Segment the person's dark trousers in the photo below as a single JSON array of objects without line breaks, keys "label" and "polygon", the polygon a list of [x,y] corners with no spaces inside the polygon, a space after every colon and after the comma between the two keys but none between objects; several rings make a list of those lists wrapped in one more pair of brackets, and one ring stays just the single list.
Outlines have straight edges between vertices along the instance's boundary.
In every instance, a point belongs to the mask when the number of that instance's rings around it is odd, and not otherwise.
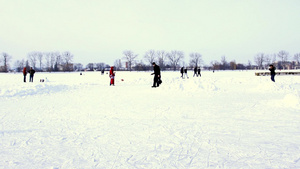
[{"label": "person's dark trousers", "polygon": [[33,76],[30,76],[30,82],[33,82]]},{"label": "person's dark trousers", "polygon": [[24,74],[24,82],[26,82],[26,76]]},{"label": "person's dark trousers", "polygon": [[271,75],[271,79],[274,83],[275,81],[275,75]]},{"label": "person's dark trousers", "polygon": [[158,87],[159,86],[158,81],[159,77],[158,79],[158,76],[154,76],[153,88],[154,87]]}]

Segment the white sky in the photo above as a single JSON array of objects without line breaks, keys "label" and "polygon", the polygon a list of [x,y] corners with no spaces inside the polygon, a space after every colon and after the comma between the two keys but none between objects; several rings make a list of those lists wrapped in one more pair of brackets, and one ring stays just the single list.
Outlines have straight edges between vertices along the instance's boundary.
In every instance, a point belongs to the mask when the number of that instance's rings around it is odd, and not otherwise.
[{"label": "white sky", "polygon": [[268,54],[277,53],[281,50],[286,50],[292,55],[300,52],[300,0],[0,0],[0,52],[5,52],[13,57],[11,66],[15,60],[26,58],[28,53],[34,51],[46,52],[51,51],[70,51],[74,56],[74,61],[82,64],[104,62],[112,65],[116,59],[123,58],[123,50],[130,50],[139,55],[138,59],[142,60],[146,51],[150,49],[159,50],[184,50],[186,63],[189,61],[189,53],[197,52],[202,54],[205,64],[209,64],[213,60],[221,61],[221,56],[225,55],[228,62],[234,59],[240,63],[245,63],[249,60],[253,61],[253,57],[260,52]]}]

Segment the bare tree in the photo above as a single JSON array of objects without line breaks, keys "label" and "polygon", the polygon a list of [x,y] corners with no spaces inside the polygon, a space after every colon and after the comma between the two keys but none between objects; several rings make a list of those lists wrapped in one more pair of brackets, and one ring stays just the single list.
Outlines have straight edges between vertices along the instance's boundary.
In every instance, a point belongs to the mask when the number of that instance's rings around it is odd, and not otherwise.
[{"label": "bare tree", "polygon": [[39,62],[40,70],[41,72],[42,70],[42,65],[43,57],[43,53],[42,52],[38,52],[37,54],[37,58]]},{"label": "bare tree", "polygon": [[133,51],[129,50],[125,50],[124,52],[123,50],[124,58],[126,61],[128,65],[129,70],[131,71],[132,67],[132,65],[137,57],[138,55],[133,53]]},{"label": "bare tree", "polygon": [[94,64],[96,65],[96,69],[100,71],[101,70],[105,68],[105,63],[101,63],[103,62],[99,63]]},{"label": "bare tree", "polygon": [[83,70],[83,65],[80,63],[78,63],[74,65],[74,69],[79,71]]},{"label": "bare tree", "polygon": [[284,69],[286,66],[286,62],[288,61],[289,57],[289,53],[286,51],[282,50],[278,52],[280,53],[277,54],[278,58],[282,59],[281,60],[281,63],[278,64],[278,66],[280,69]]},{"label": "bare tree", "polygon": [[62,70],[63,59],[60,53],[59,52],[55,52],[53,53],[55,57],[55,61],[54,70],[57,71]]},{"label": "bare tree", "polygon": [[216,61],[212,61],[211,63],[213,70],[219,70],[220,69],[220,65],[221,65],[218,61],[214,60]]},{"label": "bare tree", "polygon": [[294,53],[294,58],[296,62],[298,62],[299,65],[300,61],[300,53],[296,53],[295,55]]},{"label": "bare tree", "polygon": [[165,65],[166,53],[164,50],[160,50],[156,52],[157,60],[158,58],[158,63],[161,69],[164,70]]},{"label": "bare tree", "polygon": [[32,68],[33,66],[33,69],[36,69],[36,65],[38,56],[38,52],[30,52],[28,55],[28,59],[31,65]]},{"label": "bare tree", "polygon": [[199,53],[190,53],[190,65],[193,66],[198,67],[202,62],[202,55]]},{"label": "bare tree", "polygon": [[25,68],[25,62],[23,58],[22,60],[18,60],[14,63],[14,67],[15,67],[17,72],[21,72],[23,68],[24,66]]},{"label": "bare tree", "polygon": [[121,59],[117,59],[116,61],[115,59],[114,65],[116,68],[116,70],[119,70],[122,66],[122,64]]},{"label": "bare tree", "polygon": [[250,69],[252,68],[252,64],[250,60],[248,60],[248,64],[247,68]]},{"label": "bare tree", "polygon": [[269,65],[272,63],[272,59],[271,56],[267,55],[265,57],[265,61],[264,59],[265,63],[265,67],[269,67],[267,66]]},{"label": "bare tree", "polygon": [[45,54],[46,58],[45,56],[46,62],[46,67],[48,71],[53,71],[54,69],[55,60],[55,56],[53,52],[46,52]]},{"label": "bare tree", "polygon": [[174,68],[174,72],[176,70],[176,66],[177,67],[179,62],[184,58],[184,53],[181,51],[174,50],[169,53],[167,53],[167,57],[169,61],[171,66]]},{"label": "bare tree", "polygon": [[277,54],[278,58],[280,58],[283,64],[285,62],[289,59],[289,53],[286,51],[282,50],[278,52],[280,53]]},{"label": "bare tree", "polygon": [[230,66],[229,65],[227,61],[225,56],[222,56],[221,59],[221,69],[225,70],[226,69]]},{"label": "bare tree", "polygon": [[73,61],[73,55],[68,51],[67,51],[63,53],[62,56],[64,58],[62,58],[64,61],[65,65],[64,66],[64,70],[67,71],[71,71],[72,70],[72,66],[71,62]]},{"label": "bare tree", "polygon": [[11,56],[4,52],[3,54],[2,52],[3,60],[3,69],[0,71],[7,72],[8,72],[9,67],[9,63],[11,59]]},{"label": "bare tree", "polygon": [[54,52],[50,52],[50,62],[51,70],[49,71],[53,71],[55,66],[56,54],[58,54]]},{"label": "bare tree", "polygon": [[150,66],[151,66],[155,59],[156,52],[154,52],[156,51],[152,49],[148,51],[147,51],[144,56],[145,60],[146,59]]},{"label": "bare tree", "polygon": [[85,67],[91,71],[95,70],[94,69],[94,63],[90,63]]},{"label": "bare tree", "polygon": [[265,61],[265,54],[263,53],[259,53],[254,57],[254,61],[261,70],[263,68],[263,64]]}]

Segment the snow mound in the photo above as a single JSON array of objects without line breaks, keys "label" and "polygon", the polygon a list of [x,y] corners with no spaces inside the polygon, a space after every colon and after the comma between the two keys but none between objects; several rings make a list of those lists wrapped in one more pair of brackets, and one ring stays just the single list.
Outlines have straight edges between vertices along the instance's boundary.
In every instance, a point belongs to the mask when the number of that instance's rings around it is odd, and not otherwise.
[{"label": "snow mound", "polygon": [[0,90],[0,97],[12,97],[19,96],[19,97],[36,95],[47,94],[55,93],[60,92],[66,91],[71,89],[71,86],[65,85],[56,85],[38,84],[40,85],[25,86],[27,87],[21,86],[23,87],[18,87],[3,89]]}]

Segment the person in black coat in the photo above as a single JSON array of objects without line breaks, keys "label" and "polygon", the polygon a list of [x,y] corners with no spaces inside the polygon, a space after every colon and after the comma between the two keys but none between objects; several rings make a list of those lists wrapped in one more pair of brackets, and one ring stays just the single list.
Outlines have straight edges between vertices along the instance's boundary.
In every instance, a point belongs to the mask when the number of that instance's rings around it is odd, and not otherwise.
[{"label": "person in black coat", "polygon": [[184,68],[184,74],[185,72],[184,77],[186,76],[188,80],[189,78],[187,72],[187,67]]},{"label": "person in black coat", "polygon": [[180,71],[181,75],[181,78],[183,78],[184,68],[185,67],[181,67]]},{"label": "person in black coat", "polygon": [[275,70],[276,69],[273,65],[269,65],[269,68],[271,76],[271,79],[274,83],[275,81],[275,73],[276,75]]},{"label": "person in black coat", "polygon": [[194,73],[193,77],[196,75],[198,77],[197,71],[197,67],[194,68]]},{"label": "person in black coat", "polygon": [[199,66],[198,72],[198,74],[201,78],[201,68]]},{"label": "person in black coat", "polygon": [[152,63],[154,69],[154,73],[150,74],[153,75],[154,75],[154,80],[152,88],[153,87],[159,87],[160,83],[161,80],[159,79],[161,78],[160,67],[158,65],[157,66],[155,62]]},{"label": "person in black coat", "polygon": [[30,75],[30,80],[28,81],[33,82],[33,77],[35,73],[35,70],[31,67],[29,71],[28,72]]}]

